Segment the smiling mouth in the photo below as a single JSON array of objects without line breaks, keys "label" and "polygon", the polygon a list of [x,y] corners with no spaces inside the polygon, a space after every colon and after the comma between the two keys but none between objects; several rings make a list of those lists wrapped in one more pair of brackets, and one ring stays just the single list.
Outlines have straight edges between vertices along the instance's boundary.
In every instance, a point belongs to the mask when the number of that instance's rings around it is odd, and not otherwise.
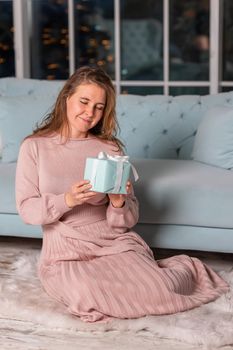
[{"label": "smiling mouth", "polygon": [[92,121],[92,119],[88,120],[90,119],[86,119],[79,117],[81,120],[87,123],[91,123]]}]

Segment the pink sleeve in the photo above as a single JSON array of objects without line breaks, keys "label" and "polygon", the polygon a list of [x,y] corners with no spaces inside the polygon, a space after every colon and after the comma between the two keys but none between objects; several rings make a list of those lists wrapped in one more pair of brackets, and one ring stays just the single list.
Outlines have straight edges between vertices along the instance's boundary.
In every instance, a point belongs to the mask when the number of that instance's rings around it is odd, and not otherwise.
[{"label": "pink sleeve", "polygon": [[115,230],[121,233],[127,232],[128,230],[137,224],[139,216],[139,207],[138,202],[136,198],[132,192],[131,194],[126,197],[125,203],[123,207],[121,208],[114,208],[110,202],[108,206],[106,216],[107,214],[107,221],[110,227],[111,227]]},{"label": "pink sleeve", "polygon": [[64,196],[64,193],[57,195],[50,193],[40,193],[39,188],[39,182],[37,158],[37,153],[36,148],[31,139],[28,139],[23,142],[20,148],[17,164],[15,189],[16,193],[16,206],[19,214],[25,223],[35,225],[40,225],[49,224],[58,221],[61,216],[67,211],[71,210],[66,204]]}]

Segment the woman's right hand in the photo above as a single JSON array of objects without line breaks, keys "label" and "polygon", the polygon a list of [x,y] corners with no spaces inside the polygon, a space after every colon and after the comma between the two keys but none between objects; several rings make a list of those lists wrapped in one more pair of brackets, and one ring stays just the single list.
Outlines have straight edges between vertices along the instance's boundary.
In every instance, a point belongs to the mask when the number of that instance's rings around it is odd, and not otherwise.
[{"label": "woman's right hand", "polygon": [[92,191],[90,191],[91,187],[92,187],[89,180],[83,180],[76,183],[71,187],[70,191],[65,194],[65,200],[68,207],[72,208],[78,205],[84,204],[86,202],[91,198],[97,195],[97,193]]}]

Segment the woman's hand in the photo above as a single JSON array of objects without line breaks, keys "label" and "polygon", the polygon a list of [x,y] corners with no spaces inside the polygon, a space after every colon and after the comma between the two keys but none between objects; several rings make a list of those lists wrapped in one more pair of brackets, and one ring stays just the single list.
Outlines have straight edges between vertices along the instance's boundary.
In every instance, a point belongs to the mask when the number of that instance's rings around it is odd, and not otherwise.
[{"label": "woman's hand", "polygon": [[127,195],[131,193],[132,186],[130,181],[128,181],[126,187],[127,194],[116,194],[110,193],[108,194],[110,201],[113,206],[114,207],[119,208],[123,207],[125,203],[125,199]]},{"label": "woman's hand", "polygon": [[97,195],[97,193],[92,191],[90,191],[91,187],[92,187],[89,180],[83,180],[76,183],[71,187],[70,191],[65,194],[65,200],[68,207],[73,208],[74,206],[83,204],[89,200],[91,198]]}]

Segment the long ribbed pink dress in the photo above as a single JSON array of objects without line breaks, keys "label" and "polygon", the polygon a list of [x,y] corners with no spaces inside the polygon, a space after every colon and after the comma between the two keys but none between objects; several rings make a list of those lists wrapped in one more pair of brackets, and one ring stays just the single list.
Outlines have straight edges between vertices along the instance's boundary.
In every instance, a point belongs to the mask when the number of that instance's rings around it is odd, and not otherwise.
[{"label": "long ribbed pink dress", "polygon": [[134,195],[129,195],[123,208],[115,208],[109,203],[107,195],[99,194],[87,204],[70,209],[65,203],[64,194],[76,181],[83,180],[85,157],[95,157],[101,150],[111,154],[116,154],[111,144],[104,143],[94,137],[83,139],[71,139],[65,144],[61,144],[59,136],[47,138],[39,137],[25,140],[21,147],[18,160],[16,179],[16,200],[19,213],[26,223],[43,225],[43,243],[39,265],[39,277],[47,293],[56,300],[66,305],[70,313],[79,316],[82,320],[90,322],[106,320],[110,317],[123,318],[136,318],[147,315],[170,314],[190,309],[213,300],[228,290],[228,285],[212,270],[197,259],[182,255],[158,261],[154,260],[152,251],[138,234],[131,230],[138,220],[138,204]]}]

